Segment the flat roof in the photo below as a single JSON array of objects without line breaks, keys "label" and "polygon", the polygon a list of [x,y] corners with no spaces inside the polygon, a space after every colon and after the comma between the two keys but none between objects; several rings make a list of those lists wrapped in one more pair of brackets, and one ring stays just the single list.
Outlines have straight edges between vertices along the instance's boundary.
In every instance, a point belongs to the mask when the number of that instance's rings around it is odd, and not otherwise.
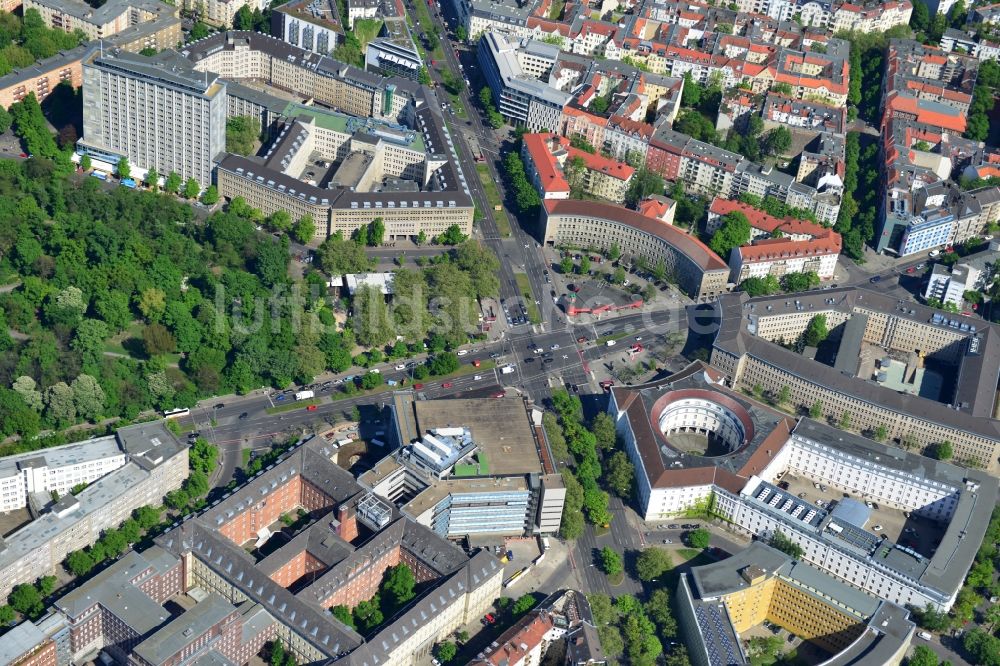
[{"label": "flat roof", "polygon": [[46,466],[50,468],[58,468],[120,456],[125,456],[125,452],[121,449],[115,436],[111,435],[81,442],[9,456],[0,459],[0,475],[7,473],[16,473],[17,469],[32,467]]},{"label": "flat roof", "polygon": [[402,511],[416,518],[439,503],[443,499],[453,494],[529,491],[529,485],[524,475],[499,478],[494,477],[486,478],[462,479],[450,478],[437,481],[422,491],[409,502],[402,507]]},{"label": "flat roof", "polygon": [[3,635],[3,639],[0,643],[0,666],[7,666],[16,662],[20,662],[22,657],[37,647],[46,639],[46,635],[32,621],[26,620],[8,631]]},{"label": "flat roof", "polygon": [[523,399],[515,397],[508,398],[416,400],[411,403],[415,418],[414,429],[402,433],[404,445],[420,437],[429,430],[451,427],[465,427],[470,429],[474,443],[488,456],[491,476],[504,476],[542,472],[533,425]]}]

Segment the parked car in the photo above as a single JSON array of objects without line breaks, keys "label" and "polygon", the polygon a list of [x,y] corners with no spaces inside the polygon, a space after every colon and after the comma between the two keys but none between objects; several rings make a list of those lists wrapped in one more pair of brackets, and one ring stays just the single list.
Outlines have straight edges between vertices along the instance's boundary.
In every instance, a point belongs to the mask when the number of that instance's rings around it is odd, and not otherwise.
[{"label": "parked car", "polygon": [[451,382],[446,382],[442,384],[442,388],[449,389],[453,387],[453,383]]},{"label": "parked car", "polygon": [[308,405],[306,409],[308,410],[306,411],[316,411],[317,409],[317,405]]}]

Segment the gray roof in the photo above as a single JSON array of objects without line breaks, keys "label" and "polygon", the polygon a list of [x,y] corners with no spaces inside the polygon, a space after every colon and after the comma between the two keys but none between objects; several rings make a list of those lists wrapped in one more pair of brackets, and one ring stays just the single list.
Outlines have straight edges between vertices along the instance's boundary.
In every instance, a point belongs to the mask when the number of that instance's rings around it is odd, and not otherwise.
[{"label": "gray roof", "polygon": [[113,21],[118,17],[132,9],[141,9],[147,12],[165,15],[173,15],[176,9],[169,5],[157,0],[110,0],[101,6],[96,7],[79,0],[33,0],[39,5],[50,8],[83,22],[99,25],[104,25]]},{"label": "gray roof", "polygon": [[46,639],[45,635],[32,621],[25,621],[6,632],[0,642],[0,666],[6,666],[20,661],[23,656],[34,649]]},{"label": "gray roof", "polygon": [[214,87],[219,78],[217,74],[197,71],[189,61],[173,50],[165,50],[153,56],[146,56],[115,49],[110,51],[106,50],[95,55],[87,64],[113,71],[133,78],[155,80],[165,87],[183,91],[187,94],[211,96],[217,93],[218,89]]},{"label": "gray roof", "polygon": [[158,630],[140,643],[133,650],[134,654],[154,666],[159,666],[197,641],[214,626],[236,611],[235,607],[217,593],[211,592],[208,596]]},{"label": "gray roof", "polygon": [[178,439],[167,429],[165,420],[156,420],[122,428],[116,431],[116,436],[123,449],[131,456],[131,460],[145,469],[155,468],[188,447]]},{"label": "gray roof", "polygon": [[[873,464],[958,491],[958,504],[934,555],[928,560],[914,562],[912,557],[894,548],[891,559],[879,561],[903,573],[911,574],[915,573],[921,584],[950,596],[960,586],[974,559],[987,527],[998,496],[998,481],[981,470],[971,470],[903,451],[826,425],[809,419],[802,419],[793,433]],[[978,488],[971,491],[966,482],[974,483]]]},{"label": "gray roof", "polygon": [[[950,318],[944,315],[943,323],[936,323],[935,316],[942,317],[941,312],[919,304],[901,301],[893,296],[865,289],[848,287],[836,289],[812,291],[794,294],[750,299],[743,293],[722,295],[716,304],[722,320],[713,346],[723,351],[739,356],[747,354],[780,368],[809,382],[920,419],[957,429],[967,430],[987,438],[1000,441],[1000,423],[991,419],[971,417],[944,404],[909,394],[902,394],[874,383],[851,376],[758,337],[746,329],[754,326],[757,317],[796,311],[821,313],[833,310],[850,313],[866,310],[890,313],[898,317],[947,329]],[[988,323],[972,318],[962,318],[960,323],[968,325],[967,332],[951,327],[959,335],[970,335],[991,327]],[[988,391],[977,396],[975,401],[986,400],[992,403],[994,395]]]},{"label": "gray roof", "polygon": [[13,473],[15,469],[36,468],[41,467],[58,468],[92,461],[96,461],[118,456],[125,456],[125,452],[121,449],[115,436],[110,435],[81,442],[0,458],[0,474]]},{"label": "gray roof", "polygon": [[161,557],[162,549],[154,546],[141,554],[131,550],[111,566],[57,600],[54,604],[72,620],[78,618],[95,605],[99,604],[138,634],[145,635],[169,619],[170,614],[137,587],[137,583],[152,573],[150,559]]}]

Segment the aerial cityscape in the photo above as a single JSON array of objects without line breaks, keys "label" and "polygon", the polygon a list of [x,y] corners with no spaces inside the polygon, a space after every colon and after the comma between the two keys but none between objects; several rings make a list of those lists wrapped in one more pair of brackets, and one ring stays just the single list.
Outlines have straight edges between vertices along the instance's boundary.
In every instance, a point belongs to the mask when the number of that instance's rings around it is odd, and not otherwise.
[{"label": "aerial cityscape", "polygon": [[884,666],[1000,666],[1000,306],[1000,56],[1000,5],[980,0],[271,0],[0,0],[0,666]]}]

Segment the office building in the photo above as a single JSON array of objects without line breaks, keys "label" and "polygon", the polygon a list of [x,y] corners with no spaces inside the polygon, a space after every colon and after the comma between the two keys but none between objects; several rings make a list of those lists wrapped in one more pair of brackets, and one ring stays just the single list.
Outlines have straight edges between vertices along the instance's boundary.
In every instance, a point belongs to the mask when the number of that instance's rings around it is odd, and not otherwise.
[{"label": "office building", "polygon": [[344,41],[343,23],[336,0],[298,0],[276,7],[272,11],[272,33],[291,45],[322,55],[330,55],[337,45]]},{"label": "office building", "polygon": [[84,66],[83,136],[78,148],[114,164],[122,156],[141,170],[155,169],[160,174],[178,173],[184,180],[192,178],[204,188],[211,184],[215,158],[224,152],[227,109],[226,84],[217,75],[195,71],[187,61],[174,52],[169,51],[150,57],[122,52],[94,53]]},{"label": "office building", "polygon": [[718,562],[697,567],[682,575],[678,588],[679,622],[692,664],[700,666],[742,665],[751,663],[742,641],[753,628],[766,623],[777,626],[813,645],[829,657],[822,663],[840,666],[863,666],[867,664],[897,665],[903,660],[916,629],[907,612],[899,606],[864,594],[769,546],[756,542],[733,556]]},{"label": "office building", "polygon": [[[399,392],[393,396],[390,439],[394,451],[359,478],[359,482],[441,536],[453,539],[482,536],[522,536],[558,533],[566,491],[554,466],[540,422],[541,414],[519,398],[418,401],[411,392]],[[456,414],[464,415],[456,422]]]},{"label": "office building", "polygon": [[91,483],[126,464],[127,456],[113,435],[84,442],[46,449],[34,452],[0,458],[0,513],[27,507],[32,493],[41,494],[41,506],[47,504],[52,493],[57,496],[68,495],[72,489]]},{"label": "office building", "polygon": [[[1000,453],[1000,422],[993,419],[1000,365],[1000,336],[991,324],[959,315],[951,315],[874,290],[855,288],[841,288],[749,300],[745,294],[727,294],[720,298],[717,313],[720,318],[712,353],[712,364],[725,373],[731,386],[748,390],[757,385],[774,396],[787,387],[789,403],[807,410],[818,403],[824,416],[840,420],[846,412],[851,428],[865,433],[883,429],[888,438],[922,449],[947,440],[954,446],[954,458],[996,472]],[[797,340],[814,316],[823,314],[829,330],[837,332],[852,319],[861,315],[854,347],[846,344],[853,336],[843,335],[837,357],[860,359],[858,366],[848,369],[814,361],[776,343]]]},{"label": "office building", "polygon": [[[110,442],[101,441],[93,445],[108,451],[87,463],[111,470],[74,495],[67,494],[48,506],[37,518],[0,539],[0,596],[5,596],[18,584],[33,583],[42,576],[52,575],[70,552],[93,545],[105,530],[116,527],[126,520],[135,509],[146,505],[159,506],[166,494],[179,488],[188,475],[188,447],[182,444],[158,421],[124,428],[115,433],[115,442],[128,461],[119,467],[120,456],[112,451]],[[50,459],[28,458],[24,461],[25,474],[19,483],[40,484],[33,470],[50,472],[53,478],[62,476],[61,487],[72,479],[90,478],[85,469],[69,460],[74,449],[65,449],[54,453]]]},{"label": "office building", "polygon": [[[696,363],[665,380],[637,387],[612,387],[609,410],[636,470],[640,511],[646,520],[663,520],[697,506],[723,518],[732,528],[766,541],[779,532],[803,549],[802,560],[849,585],[897,605],[932,606],[945,611],[952,606],[984,536],[997,496],[997,481],[982,471],[964,469],[889,447],[809,419],[795,420],[727,388],[727,376],[712,366]],[[839,500],[812,503],[806,493],[793,494],[807,483],[830,485]],[[935,535],[921,543],[913,537],[917,525]],[[785,490],[792,481],[798,488]]]}]

